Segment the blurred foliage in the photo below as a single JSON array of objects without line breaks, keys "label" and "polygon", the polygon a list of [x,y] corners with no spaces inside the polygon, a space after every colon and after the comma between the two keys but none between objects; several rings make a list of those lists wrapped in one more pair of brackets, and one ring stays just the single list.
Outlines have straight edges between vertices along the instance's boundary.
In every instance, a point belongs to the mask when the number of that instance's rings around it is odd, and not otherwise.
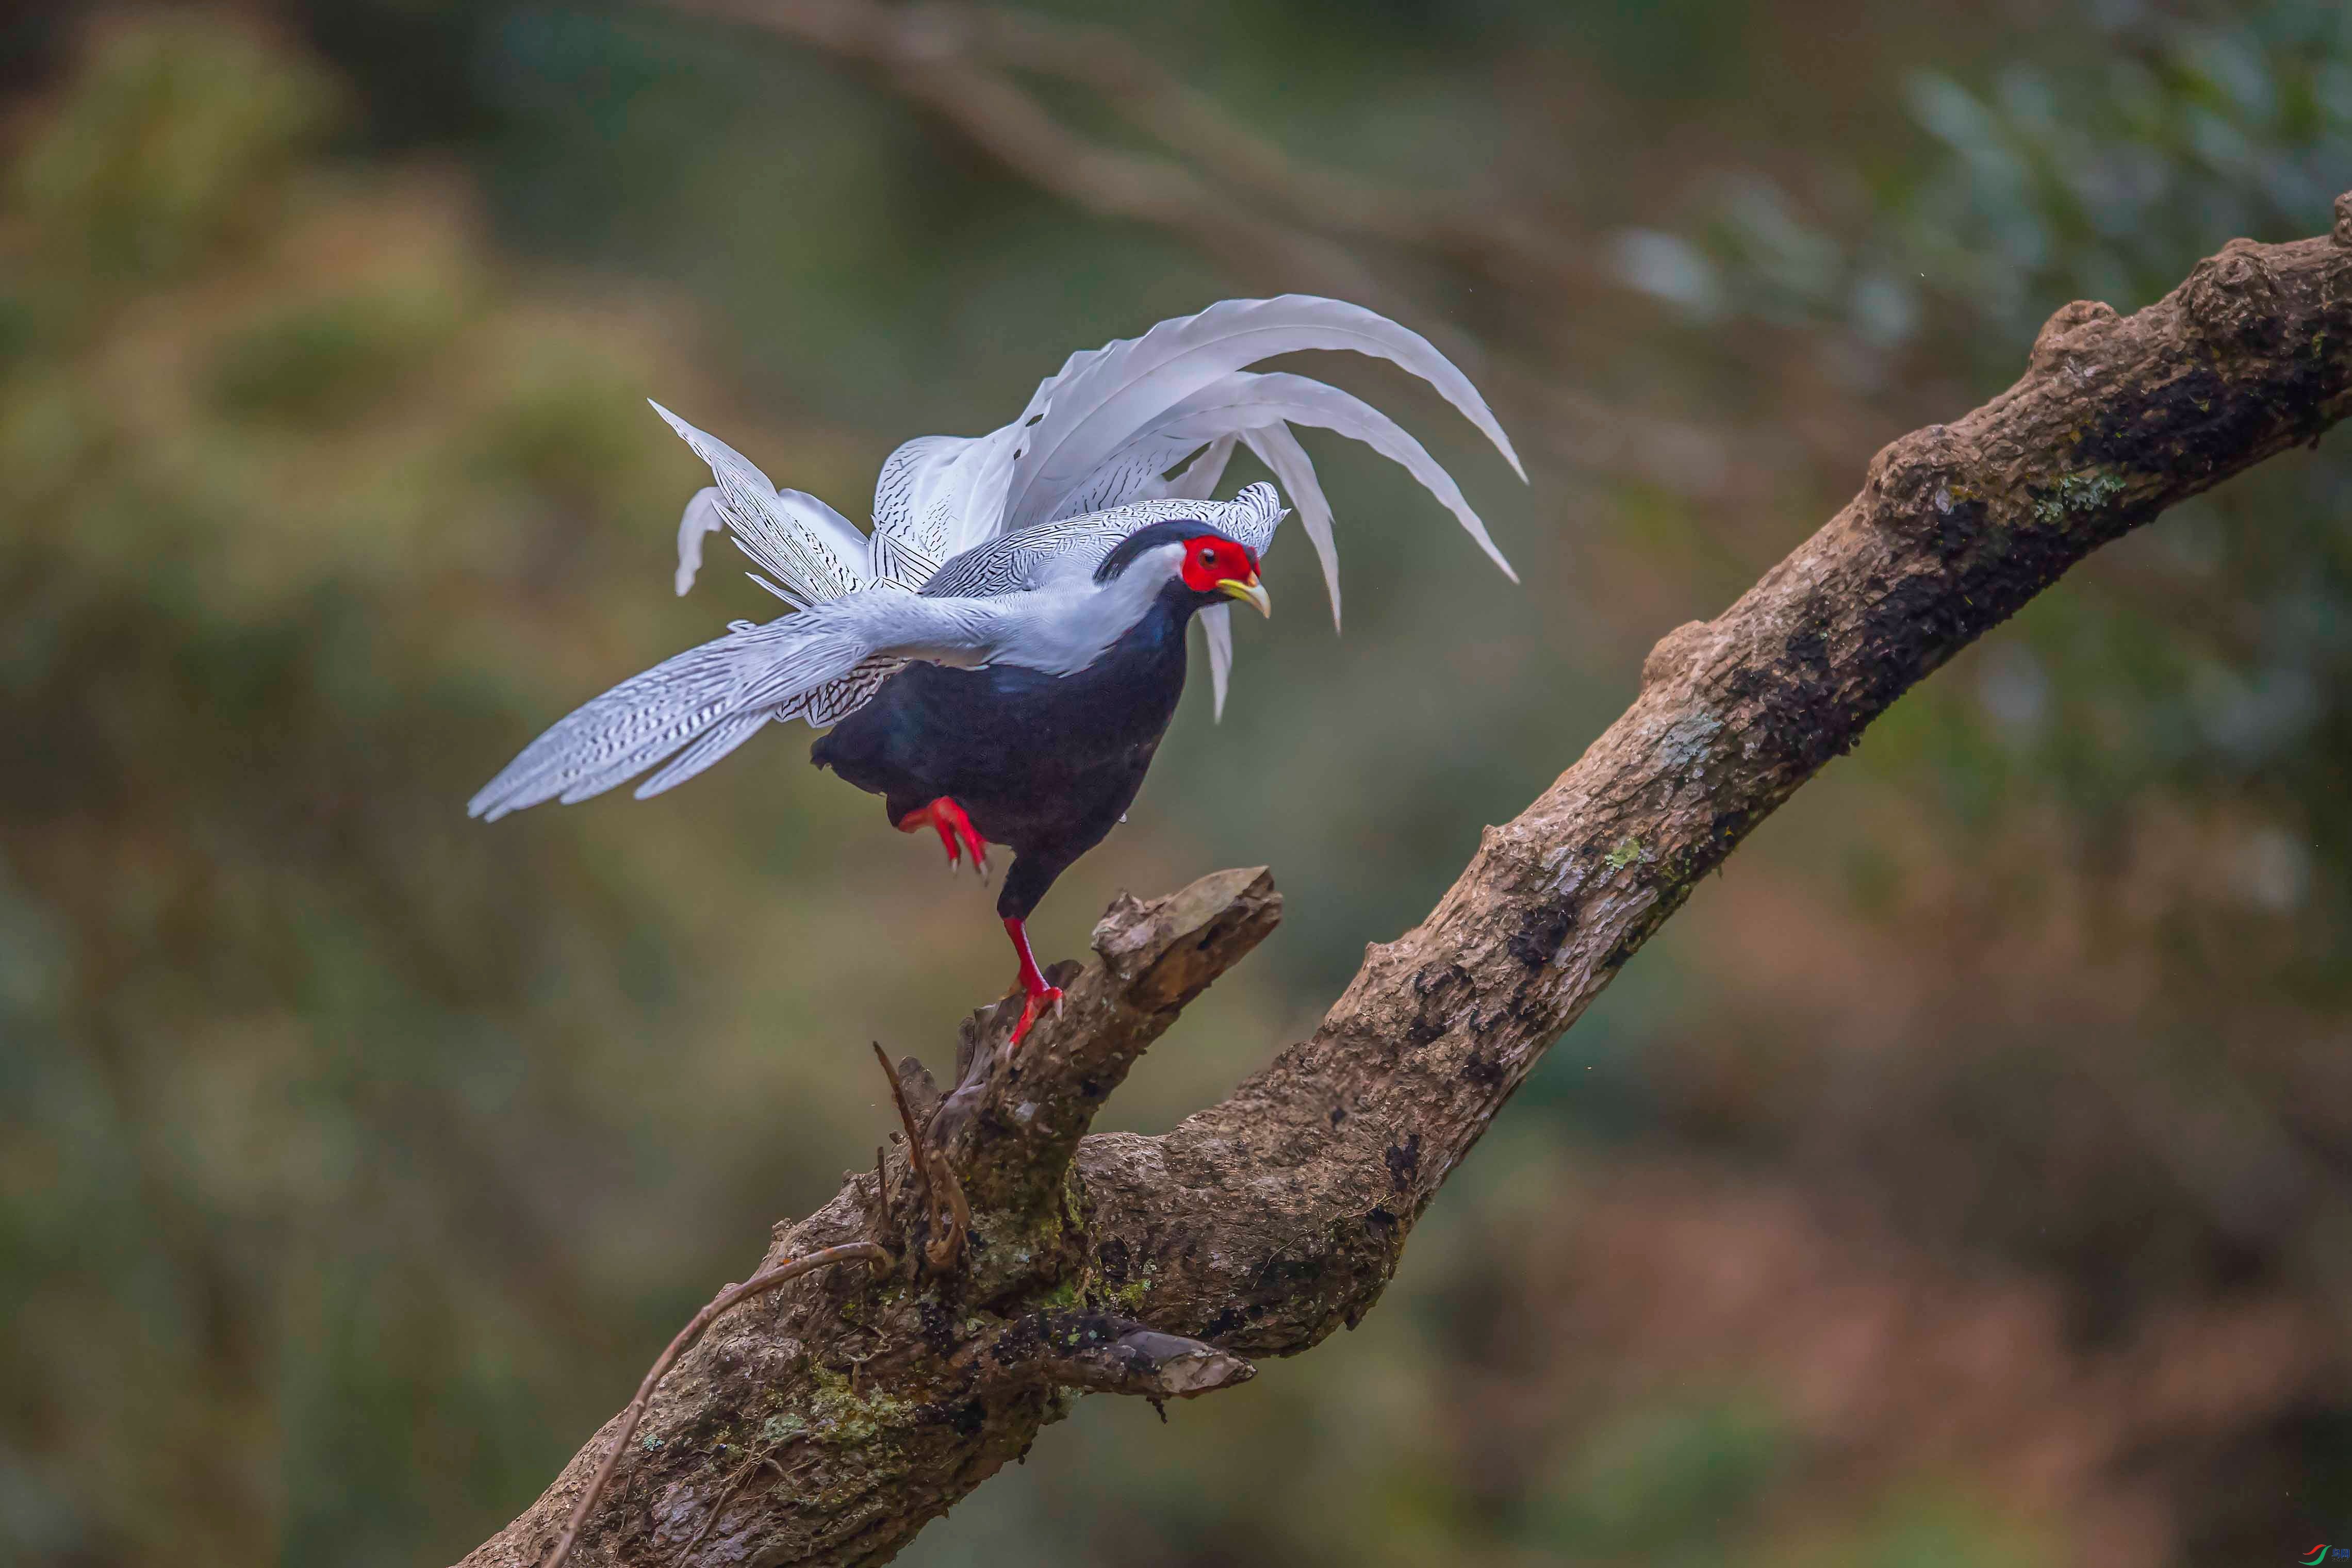
[{"label": "blurred foliage", "polygon": [[[698,466],[641,405],[649,393],[855,516],[883,454],[907,434],[992,427],[1068,352],[1235,289],[1172,235],[1074,216],[830,62],[637,5],[324,0],[52,27],[13,60],[0,242],[0,1561],[69,1564],[447,1561],[533,1497],[686,1316],[884,1134],[864,1040],[939,1056],[958,1014],[1004,979],[988,905],[775,737],[675,796],[468,825],[464,797],[550,716],[758,601],[724,572],[675,601],[667,538]],[[2342,1530],[2352,1502],[2346,1260],[2352,1258],[2352,612],[2345,466],[2331,448],[2277,463],[2105,554],[1919,691],[1744,849],[1551,1056],[1430,1217],[1385,1304],[1352,1336],[1174,1417],[1092,1400],[908,1552],[910,1563],[2011,1564],[2260,1561]],[[2050,307],[2084,293],[2133,308],[2231,235],[2318,233],[2347,171],[2352,36],[2335,6],[2058,15],[2025,41],[1955,7],[1295,4],[1116,14],[1245,126],[1302,153],[1405,186],[1477,181],[1669,303],[1654,315],[1607,277],[1415,274],[1472,354],[1683,423],[1689,458],[1647,476],[1542,462],[1524,495],[1425,402],[1402,404],[1463,479],[1529,584],[1512,591],[1369,456],[1318,446],[1349,543],[1346,641],[1292,612],[1245,637],[1223,726],[1193,693],[1131,823],[1066,880],[1039,924],[1047,948],[1073,952],[1108,893],[1265,860],[1289,894],[1289,923],[1143,1064],[1113,1121],[1150,1129],[1221,1093],[1437,894],[1467,852],[1622,706],[1649,642],[1736,592],[1847,493],[1874,444],[1996,390]]]},{"label": "blurred foliage", "polygon": [[2221,234],[2273,240],[2301,236],[2335,199],[2352,155],[2352,16],[2325,0],[2273,0],[2260,6],[2184,16],[2122,5],[2091,26],[2056,31],[1990,69],[1979,86],[1934,68],[1910,71],[1902,87],[1907,113],[1927,140],[1925,156],[1890,165],[1808,170],[1815,186],[1800,198],[1782,182],[1753,171],[1727,180],[1707,230],[1696,243],[1662,233],[1635,233],[1622,246],[1636,284],[1713,317],[1733,308],[1787,324],[1835,319],[1872,345],[1898,345],[1929,329],[1928,306],[1948,304],[1998,325],[2005,335],[1974,338],[1990,370],[2006,364],[2008,337],[2031,334],[2055,306],[2074,298],[2141,302],[2172,287]]},{"label": "blurred foliage", "polygon": [[[1819,171],[1815,220],[1778,183],[1750,172],[1732,178],[1703,243],[1647,230],[1621,236],[1621,262],[1654,267],[1650,287],[1713,325],[1732,310],[1787,329],[1821,330],[1846,372],[1876,395],[1926,367],[1962,364],[1983,390],[2008,379],[2042,319],[2065,300],[2090,297],[2130,311],[2172,287],[2196,260],[2235,234],[2278,241],[2316,231],[2352,166],[2352,14],[2334,5],[2282,1],[2210,17],[2119,9],[1989,69],[1982,88],[1932,70],[1910,74],[1904,96],[1927,140],[1919,157],[1893,169]],[[2169,517],[2034,604],[2012,633],[1978,660],[1973,695],[1941,683],[1873,734],[1874,762],[1929,771],[1957,824],[1998,834],[2039,802],[2061,808],[2078,858],[2112,866],[2160,792],[2171,809],[2233,818],[2211,870],[2255,906],[2298,915],[2274,977],[2305,1001],[2340,1002],[2348,967],[2347,766],[2352,756],[2352,465],[2336,455],[2281,464]]]},{"label": "blurred foliage", "polygon": [[[648,921],[645,859],[546,841],[493,863],[450,802],[530,710],[545,709],[597,653],[575,628],[605,585],[598,627],[667,638],[658,551],[628,549],[690,474],[637,401],[646,385],[696,386],[660,346],[671,326],[640,310],[517,296],[483,251],[462,190],[433,175],[384,179],[316,162],[337,87],[317,65],[244,28],[181,19],[108,30],[9,167],[7,315],[25,322],[0,384],[0,485],[14,528],[0,566],[0,862],[9,978],[0,1113],[0,1270],[9,1322],[0,1537],[11,1560],[249,1562],[263,1522],[290,1560],[413,1561],[445,1520],[488,1521],[567,1449],[541,1410],[572,1356],[608,1350],[606,1332],[565,1303],[574,1291],[636,1280],[657,1322],[699,1284],[635,1273],[642,1242],[614,1238],[610,1258],[572,1229],[599,1187],[670,1185],[626,1134],[665,1067],[657,1040],[683,927]],[[541,1070],[561,1053],[582,1077]]]}]

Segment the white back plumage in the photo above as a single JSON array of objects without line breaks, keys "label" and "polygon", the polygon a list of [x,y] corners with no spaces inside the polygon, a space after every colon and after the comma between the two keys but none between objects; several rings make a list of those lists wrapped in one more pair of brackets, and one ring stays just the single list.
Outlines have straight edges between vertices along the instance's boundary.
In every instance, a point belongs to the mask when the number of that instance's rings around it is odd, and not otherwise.
[{"label": "white back plumage", "polygon": [[[751,579],[800,612],[758,627],[738,622],[730,634],[645,672],[579,709],[536,741],[469,803],[473,815],[493,817],[549,799],[581,800],[668,761],[637,795],[656,794],[711,765],[772,720],[800,717],[821,728],[846,717],[911,657],[953,663],[1022,662],[1017,619],[984,611],[990,598],[1024,593],[1067,555],[1098,559],[1129,532],[1172,516],[1198,516],[1262,555],[1286,513],[1271,486],[1251,486],[1231,503],[1209,502],[1236,444],[1247,445],[1289,494],[1318,559],[1338,626],[1341,598],[1331,511],[1293,424],[1313,425],[1353,437],[1401,465],[1449,511],[1505,574],[1517,577],[1450,476],[1413,437],[1360,398],[1299,374],[1248,372],[1261,360],[1304,350],[1350,350],[1386,360],[1427,382],[1492,442],[1524,480],[1524,468],[1492,412],[1465,374],[1423,337],[1365,308],[1330,298],[1294,295],[1228,301],[1070,358],[1037,388],[1018,419],[982,437],[917,437],[891,453],[877,479],[870,535],[812,495],[778,487],[741,454],[654,404],[712,471],[715,483],[691,498],[678,524],[677,591],[691,588],[706,535],[724,528],[757,568]],[[1201,612],[1220,716],[1233,661],[1229,606]]]}]

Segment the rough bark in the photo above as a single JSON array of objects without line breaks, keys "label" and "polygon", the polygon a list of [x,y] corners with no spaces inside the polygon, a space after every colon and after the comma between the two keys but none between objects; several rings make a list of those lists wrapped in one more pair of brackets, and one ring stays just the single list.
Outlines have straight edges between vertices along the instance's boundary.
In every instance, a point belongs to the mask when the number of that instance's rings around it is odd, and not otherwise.
[{"label": "rough bark", "polygon": [[[1378,945],[1317,1032],[1164,1137],[1086,1134],[1094,1111],[1182,1007],[1272,929],[1280,904],[1265,872],[1223,872],[1160,902],[1118,902],[1095,931],[1096,960],[1064,971],[1069,1003],[1015,1054],[1003,1047],[1013,1010],[1001,1002],[967,1022],[952,1094],[914,1077],[907,1096],[929,1170],[949,1172],[969,1201],[968,1238],[937,1247],[946,1210],[901,1147],[809,1219],[779,1234],[767,1263],[861,1239],[883,1243],[892,1266],[812,1274],[721,1319],[664,1383],[582,1538],[581,1563],[876,1564],[1027,1445],[1082,1390],[1188,1396],[1249,1376],[1247,1356],[1294,1354],[1362,1317],[1392,1275],[1412,1225],[1545,1050],[1741,839],[1906,691],[2095,549],[2235,473],[2317,436],[2352,409],[2352,195],[2327,237],[2271,246],[2234,240],[2164,299],[2130,317],[2079,301],[2050,319],[2018,383],[1962,420],[1907,434],[1875,456],[1861,494],[1720,617],[1675,630],[1651,652],[1635,704],[1517,820],[1486,831],[1468,868],[1421,926]],[[610,1437],[608,1426],[532,1508],[467,1560],[485,1568],[541,1563]]]}]

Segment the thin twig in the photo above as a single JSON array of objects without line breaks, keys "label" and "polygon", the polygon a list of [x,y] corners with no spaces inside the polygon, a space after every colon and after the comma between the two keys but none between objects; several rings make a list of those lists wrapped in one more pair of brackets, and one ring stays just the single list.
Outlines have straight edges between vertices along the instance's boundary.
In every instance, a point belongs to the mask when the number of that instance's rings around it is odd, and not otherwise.
[{"label": "thin twig", "polygon": [[971,1212],[963,1188],[945,1157],[926,1145],[921,1153],[932,1177],[934,1194],[943,1191],[946,1204],[945,1225],[940,1225],[935,1217],[934,1234],[927,1243],[926,1255],[935,1270],[944,1271],[953,1268],[962,1253],[971,1228]]},{"label": "thin twig", "polygon": [[625,1414],[614,1441],[572,1513],[543,1568],[562,1568],[584,1524],[639,1426],[656,1386],[674,1364],[720,1315],[740,1302],[822,1267],[855,1260],[886,1263],[889,1256],[881,1246],[871,1242],[854,1242],[825,1249],[778,1265],[723,1291],[694,1316],[651,1366]]},{"label": "thin twig", "polygon": [[970,1208],[961,1186],[945,1158],[933,1147],[915,1118],[899,1074],[878,1041],[873,1041],[873,1051],[890,1085],[893,1100],[904,1130],[910,1171],[926,1210],[929,1232],[923,1252],[933,1272],[945,1272],[955,1267],[970,1228]]},{"label": "thin twig", "polygon": [[910,1171],[927,1211],[932,1210],[933,1205],[920,1133],[907,1099],[899,1075],[877,1040],[871,1042],[874,1052],[890,1086],[893,1101],[904,1132]]}]

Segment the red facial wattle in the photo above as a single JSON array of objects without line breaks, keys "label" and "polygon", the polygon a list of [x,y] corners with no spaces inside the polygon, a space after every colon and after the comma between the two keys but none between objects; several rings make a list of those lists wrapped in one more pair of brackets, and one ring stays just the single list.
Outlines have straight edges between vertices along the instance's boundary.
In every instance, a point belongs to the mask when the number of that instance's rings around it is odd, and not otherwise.
[{"label": "red facial wattle", "polygon": [[1203,594],[1218,592],[1220,584],[1226,581],[1251,582],[1256,580],[1256,563],[1245,549],[1229,540],[1203,536],[1187,542],[1181,572],[1187,588]]}]

